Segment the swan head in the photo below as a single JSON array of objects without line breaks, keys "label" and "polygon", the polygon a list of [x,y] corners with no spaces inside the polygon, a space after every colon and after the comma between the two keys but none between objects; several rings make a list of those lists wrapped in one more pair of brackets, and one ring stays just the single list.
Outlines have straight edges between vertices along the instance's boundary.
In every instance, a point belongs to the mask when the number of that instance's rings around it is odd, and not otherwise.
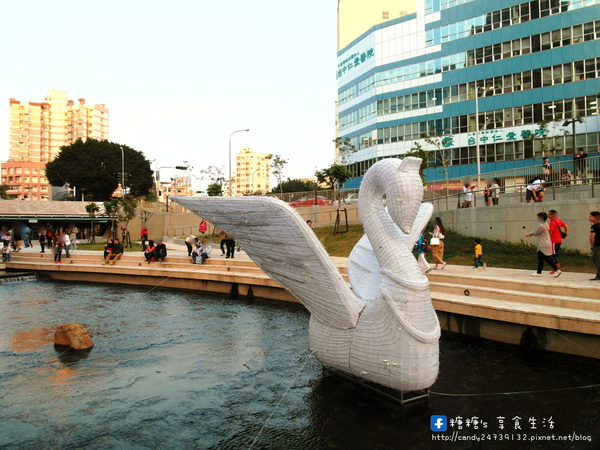
[{"label": "swan head", "polygon": [[420,167],[422,162],[420,158],[412,157],[407,157],[402,160],[397,168],[398,172],[395,177],[386,184],[386,200],[388,211],[392,219],[404,233],[409,234],[422,202],[423,192],[423,184],[419,172]]}]

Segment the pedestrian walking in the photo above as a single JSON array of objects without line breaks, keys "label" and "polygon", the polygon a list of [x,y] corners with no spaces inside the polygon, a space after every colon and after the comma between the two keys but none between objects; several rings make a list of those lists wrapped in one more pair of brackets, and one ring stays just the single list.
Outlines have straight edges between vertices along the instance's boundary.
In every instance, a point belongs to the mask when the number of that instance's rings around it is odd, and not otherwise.
[{"label": "pedestrian walking", "polygon": [[552,166],[549,161],[549,157],[544,157],[542,167],[545,179],[550,181],[553,177],[553,173]]},{"label": "pedestrian walking", "polygon": [[140,232],[140,239],[142,248],[142,252],[145,252],[146,246],[146,241],[148,240],[149,232],[147,227],[145,226],[143,226]]},{"label": "pedestrian walking", "polygon": [[525,235],[527,237],[537,236],[537,252],[538,262],[537,271],[530,275],[534,277],[540,277],[545,263],[546,263],[553,269],[554,277],[556,278],[560,276],[562,271],[555,265],[552,250],[552,245],[550,237],[549,228],[546,222],[548,218],[547,214],[544,212],[537,213],[537,220],[538,224],[535,230]]},{"label": "pedestrian walking", "polygon": [[221,231],[221,236],[220,247],[222,254],[221,256],[225,256],[226,248],[225,249],[228,238],[228,237],[227,233],[225,231]]},{"label": "pedestrian walking", "polygon": [[3,241],[2,256],[2,261],[5,262],[10,262],[11,260],[11,255],[12,249],[9,242],[7,241]]},{"label": "pedestrian walking", "polygon": [[429,273],[432,269],[425,257],[425,253],[428,249],[428,245],[425,239],[423,234],[421,234],[416,244],[416,248],[418,256],[418,262],[421,267],[425,270],[425,273]]},{"label": "pedestrian walking", "polygon": [[208,228],[206,220],[203,219],[200,223],[199,226],[199,231],[201,234],[205,234]]},{"label": "pedestrian walking", "polygon": [[560,264],[559,255],[563,239],[567,237],[568,233],[568,225],[560,219],[557,211],[552,209],[548,211],[549,224],[548,222],[550,236],[552,247],[554,261],[557,267],[560,269]]},{"label": "pedestrian walking", "polygon": [[487,183],[483,192],[484,200],[484,205],[491,206],[493,205],[491,187],[491,183]]},{"label": "pedestrian walking", "polygon": [[41,248],[41,252],[39,253],[45,253],[46,239],[46,238],[45,234],[40,234],[39,237],[39,243]]},{"label": "pedestrian walking", "polygon": [[62,246],[65,251],[65,256],[66,258],[70,258],[70,249],[71,243],[69,235],[64,231],[60,233],[60,238],[61,244]]},{"label": "pedestrian walking", "polygon": [[226,259],[230,258],[234,259],[235,249],[235,241],[232,237],[228,235],[226,241],[225,246],[226,244]]},{"label": "pedestrian walking", "polygon": [[57,263],[62,263],[61,259],[62,255],[63,248],[63,244],[60,237],[59,233],[55,233],[53,237],[53,242],[54,262]]},{"label": "pedestrian walking", "polygon": [[438,265],[441,264],[441,271],[445,268],[446,264],[443,260],[444,251],[444,247],[445,229],[443,225],[442,221],[440,217],[435,217],[435,224],[433,232],[431,233],[432,237],[430,241],[430,245],[432,249],[432,253],[435,265],[434,269],[438,270]]},{"label": "pedestrian walking", "polygon": [[470,186],[469,183],[465,183],[462,189],[463,191],[463,201],[460,207],[461,209],[464,208],[468,208],[472,206],[474,196],[473,192],[474,186]]},{"label": "pedestrian walking", "polygon": [[592,253],[592,258],[597,270],[596,275],[591,281],[600,281],[600,211],[591,211],[588,220],[592,223],[589,240]]},{"label": "pedestrian walking", "polygon": [[494,178],[493,181],[490,186],[490,190],[491,194],[492,204],[496,206],[498,205],[498,201],[500,190],[500,181],[498,178]]},{"label": "pedestrian walking", "polygon": [[33,247],[30,236],[31,230],[28,225],[24,225],[22,229],[22,235],[25,249],[26,248]]},{"label": "pedestrian walking", "polygon": [[574,177],[581,179],[583,183],[586,176],[587,168],[587,155],[585,153],[583,148],[579,148],[577,152],[573,157]]}]

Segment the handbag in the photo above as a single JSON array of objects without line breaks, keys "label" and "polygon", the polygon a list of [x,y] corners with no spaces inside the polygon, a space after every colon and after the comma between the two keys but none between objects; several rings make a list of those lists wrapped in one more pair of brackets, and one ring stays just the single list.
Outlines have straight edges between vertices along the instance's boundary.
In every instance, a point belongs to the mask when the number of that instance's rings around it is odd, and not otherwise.
[{"label": "handbag", "polygon": [[440,245],[440,239],[436,237],[432,237],[434,238],[431,238],[430,243],[431,246]]}]

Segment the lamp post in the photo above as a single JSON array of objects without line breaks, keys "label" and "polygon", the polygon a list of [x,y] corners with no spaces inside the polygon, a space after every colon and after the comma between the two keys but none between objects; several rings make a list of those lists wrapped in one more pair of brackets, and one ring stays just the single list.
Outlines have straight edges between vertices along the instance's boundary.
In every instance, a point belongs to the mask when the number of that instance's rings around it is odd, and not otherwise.
[{"label": "lamp post", "polygon": [[123,194],[122,195],[124,199],[125,197],[125,181],[124,162],[124,151],[123,146],[120,146],[121,151],[122,167],[122,172],[121,181],[122,185],[121,185]]},{"label": "lamp post", "polygon": [[232,132],[229,137],[229,150],[228,154],[229,158],[229,184],[228,189],[229,197],[233,196],[232,195],[232,170],[231,149],[231,140],[233,135],[240,132],[248,132],[251,130],[249,129],[241,129]]},{"label": "lamp post", "polygon": [[[477,86],[475,94],[475,102],[476,124],[476,149],[477,171],[477,189],[480,189],[481,179],[480,151],[479,127],[480,129],[479,118],[479,91],[485,92],[487,89],[481,86]],[[490,86],[487,90],[493,89]]]}]

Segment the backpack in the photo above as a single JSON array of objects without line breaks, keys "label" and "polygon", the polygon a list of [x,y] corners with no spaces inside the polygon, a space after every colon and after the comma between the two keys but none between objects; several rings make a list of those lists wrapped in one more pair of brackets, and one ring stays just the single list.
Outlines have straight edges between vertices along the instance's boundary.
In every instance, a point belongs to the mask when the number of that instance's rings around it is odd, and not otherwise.
[{"label": "backpack", "polygon": [[[431,251],[431,247],[428,243],[427,240],[423,239],[421,246],[421,251],[426,252],[427,252]],[[418,253],[419,251],[419,246],[416,242],[413,248],[413,252]]]}]

